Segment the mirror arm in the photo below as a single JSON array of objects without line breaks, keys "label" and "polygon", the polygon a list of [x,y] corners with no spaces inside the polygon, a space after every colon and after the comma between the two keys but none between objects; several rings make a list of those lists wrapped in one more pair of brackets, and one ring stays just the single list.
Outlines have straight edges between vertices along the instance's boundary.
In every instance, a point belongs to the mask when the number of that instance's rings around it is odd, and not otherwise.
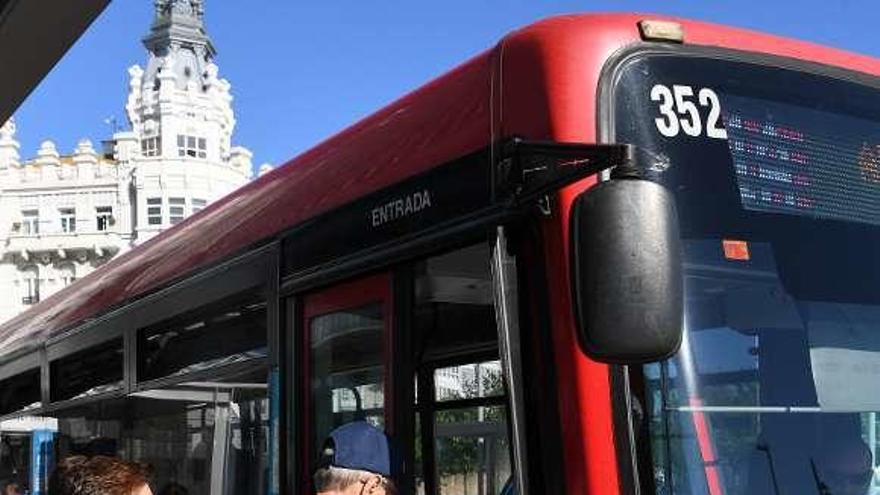
[{"label": "mirror arm", "polygon": [[513,206],[529,204],[545,195],[606,169],[625,166],[633,161],[634,146],[627,144],[596,144],[544,141],[533,141],[517,138],[513,138],[501,144],[502,150],[499,161],[492,167],[493,179],[493,202]]}]

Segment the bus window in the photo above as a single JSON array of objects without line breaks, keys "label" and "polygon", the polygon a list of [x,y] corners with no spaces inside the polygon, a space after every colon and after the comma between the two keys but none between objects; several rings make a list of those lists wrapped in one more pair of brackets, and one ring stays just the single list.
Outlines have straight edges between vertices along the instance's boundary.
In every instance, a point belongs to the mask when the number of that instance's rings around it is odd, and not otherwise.
[{"label": "bus window", "polygon": [[265,369],[258,369],[249,373],[201,382],[188,382],[172,387],[147,391],[135,394],[138,417],[133,419],[128,436],[132,457],[153,465],[158,488],[173,483],[186,487],[190,493],[265,493],[267,480],[269,412]]},{"label": "bus window", "polygon": [[266,493],[268,462],[268,432],[269,414],[265,368],[257,368],[247,372],[137,392],[127,397],[68,409],[58,415],[57,455],[62,458],[72,455],[102,455],[115,456],[149,464],[153,472],[151,483],[156,492],[170,485],[182,486],[191,494],[213,494]]},{"label": "bus window", "polygon": [[95,395],[101,393],[122,389],[123,383],[124,358],[123,351],[123,339],[120,337],[66,356],[50,363],[51,383],[50,397],[53,402]]},{"label": "bus window", "polygon": [[415,446],[416,493],[442,495],[499,494],[511,474],[510,448],[508,436],[506,394],[498,353],[497,335],[489,270],[489,252],[486,246],[478,245],[431,258],[416,266],[415,347],[417,362],[416,427],[419,438]]},{"label": "bus window", "polygon": [[239,295],[138,331],[138,381],[159,379],[171,375],[180,375],[267,356],[266,326],[266,302],[252,295]]},{"label": "bus window", "polygon": [[324,438],[335,428],[351,421],[365,420],[380,428],[386,428],[385,408],[386,391],[386,312],[388,308],[389,279],[386,274],[352,282],[305,297],[306,338],[309,356],[308,373],[310,384],[309,407],[311,414],[309,459],[315,459]]},{"label": "bus window", "polygon": [[5,379],[0,384],[0,415],[37,408],[41,406],[40,387],[40,369],[36,369],[30,370]]},{"label": "bus window", "polygon": [[[270,419],[266,329],[267,313],[265,301],[250,294],[223,300],[137,330],[139,380],[135,391],[127,395],[112,386],[116,383],[121,341],[113,340],[61,358],[53,364],[57,387],[52,389],[56,400],[70,400],[63,409],[56,410],[51,418],[58,426],[53,439],[55,460],[74,455],[107,455],[148,464],[152,469],[151,486],[156,494],[171,486],[182,487],[191,495],[266,494],[270,483]],[[91,368],[76,365],[74,358],[88,357]],[[50,452],[42,461],[52,463]]]}]

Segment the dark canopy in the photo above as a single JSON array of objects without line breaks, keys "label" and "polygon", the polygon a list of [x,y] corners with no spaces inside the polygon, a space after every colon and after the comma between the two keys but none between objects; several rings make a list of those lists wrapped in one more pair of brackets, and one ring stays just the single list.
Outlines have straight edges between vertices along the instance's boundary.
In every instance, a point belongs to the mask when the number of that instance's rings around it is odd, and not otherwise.
[{"label": "dark canopy", "polygon": [[110,0],[82,0],[68,1],[46,0],[0,0],[0,124],[6,121],[56,63],[107,5]]}]

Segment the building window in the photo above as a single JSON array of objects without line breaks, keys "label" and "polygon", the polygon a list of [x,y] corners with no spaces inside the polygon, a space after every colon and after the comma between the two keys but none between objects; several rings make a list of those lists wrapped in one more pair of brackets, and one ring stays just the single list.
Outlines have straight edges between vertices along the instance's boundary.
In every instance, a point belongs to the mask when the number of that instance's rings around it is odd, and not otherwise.
[{"label": "building window", "polygon": [[193,214],[197,212],[203,210],[206,205],[207,201],[205,199],[193,198],[191,200],[191,209]]},{"label": "building window", "polygon": [[59,276],[62,286],[66,287],[72,283],[76,280],[74,266],[70,265],[64,265],[58,269]]},{"label": "building window", "polygon": [[40,285],[38,275],[37,267],[31,267],[24,270],[22,282],[23,282],[22,304],[29,305],[36,304],[40,299]]},{"label": "building window", "polygon": [[72,233],[76,231],[75,209],[71,208],[59,208],[59,213],[61,225],[61,231],[65,233]]},{"label": "building window", "polygon": [[168,199],[169,203],[169,220],[172,225],[178,223],[183,220],[184,216],[185,202],[185,198],[179,197],[172,197]]},{"label": "building window", "polygon": [[39,214],[38,210],[22,210],[22,219],[21,230],[22,234],[39,234]]},{"label": "building window", "polygon": [[189,157],[206,158],[206,140],[205,138],[186,135],[178,135],[177,137],[178,157]]},{"label": "building window", "polygon": [[162,198],[147,198],[147,219],[149,225],[162,225]]},{"label": "building window", "polygon": [[141,141],[142,152],[143,156],[148,157],[159,156],[161,152],[161,136],[156,136],[154,137],[146,138]]},{"label": "building window", "polygon": [[96,219],[97,223],[96,226],[98,231],[107,231],[114,222],[112,212],[112,207],[108,206],[103,206],[101,207],[96,207]]}]

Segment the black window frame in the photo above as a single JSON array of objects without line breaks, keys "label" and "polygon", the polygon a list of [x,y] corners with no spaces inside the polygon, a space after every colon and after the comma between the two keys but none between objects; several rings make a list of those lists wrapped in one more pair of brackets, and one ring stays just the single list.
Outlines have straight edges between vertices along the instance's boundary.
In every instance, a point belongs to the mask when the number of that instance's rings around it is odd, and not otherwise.
[{"label": "black window frame", "polygon": [[[45,394],[42,374],[44,365],[44,352],[37,350],[22,355],[15,359],[0,365],[0,383],[4,388],[9,385],[10,381],[14,381],[19,380],[23,377],[36,375],[36,381],[31,384],[33,389],[31,393],[35,393],[39,400],[41,407],[45,404],[47,394]],[[18,417],[24,414],[31,414],[31,411],[26,411],[20,408],[8,409],[4,406],[0,412],[0,421],[5,419]],[[23,406],[30,405],[25,403]]]}]

